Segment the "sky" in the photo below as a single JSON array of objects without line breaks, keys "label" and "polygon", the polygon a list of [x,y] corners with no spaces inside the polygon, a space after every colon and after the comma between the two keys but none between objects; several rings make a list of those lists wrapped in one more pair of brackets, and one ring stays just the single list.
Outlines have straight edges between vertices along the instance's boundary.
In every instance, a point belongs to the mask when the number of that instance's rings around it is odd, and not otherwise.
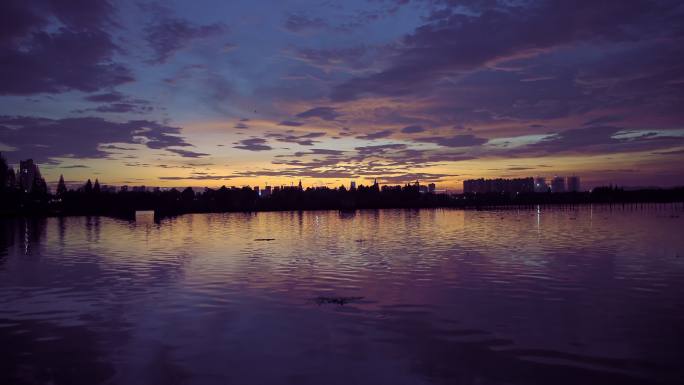
[{"label": "sky", "polygon": [[627,186],[684,186],[684,2],[673,0],[537,1],[529,0],[352,0],[205,1],[3,0],[0,4],[0,153],[16,166],[20,159],[34,158],[48,182],[53,183],[63,174],[68,183],[79,184],[90,178],[111,185],[181,186],[281,185],[330,186],[371,183],[400,184],[417,180],[437,183],[438,189],[460,190],[464,179],[479,178],[580,175],[583,187],[612,184]]}]

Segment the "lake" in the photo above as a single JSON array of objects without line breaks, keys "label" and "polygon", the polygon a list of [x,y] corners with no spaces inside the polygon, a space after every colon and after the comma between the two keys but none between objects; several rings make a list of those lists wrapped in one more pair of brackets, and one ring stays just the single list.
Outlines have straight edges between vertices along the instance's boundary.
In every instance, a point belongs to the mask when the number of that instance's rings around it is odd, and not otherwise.
[{"label": "lake", "polygon": [[83,217],[0,220],[0,384],[551,384],[607,384],[678,383],[684,375],[684,211],[681,205],[592,206],[485,211],[437,210],[391,210],[202,214],[178,216],[155,223],[150,217],[131,222],[103,217]]}]

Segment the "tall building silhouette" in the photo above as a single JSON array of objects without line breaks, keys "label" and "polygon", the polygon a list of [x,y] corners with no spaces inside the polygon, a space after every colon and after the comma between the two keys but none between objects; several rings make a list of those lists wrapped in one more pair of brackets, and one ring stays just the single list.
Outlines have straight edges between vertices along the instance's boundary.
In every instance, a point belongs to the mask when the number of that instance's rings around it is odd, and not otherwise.
[{"label": "tall building silhouette", "polygon": [[33,191],[35,187],[41,188],[45,183],[40,173],[38,166],[34,163],[32,159],[28,159],[20,162],[19,179],[19,185],[22,191],[29,193]]},{"label": "tall building silhouette", "polygon": [[552,192],[557,193],[561,193],[566,191],[566,189],[565,178],[561,176],[555,176],[552,180],[551,184],[551,188]]},{"label": "tall building silhouette", "polygon": [[581,191],[580,183],[580,179],[579,176],[574,175],[567,178],[567,191],[572,192],[577,192]]},{"label": "tall building silhouette", "polygon": [[549,188],[546,182],[546,178],[544,177],[537,177],[536,179],[535,177],[534,187],[534,191],[538,193],[543,193],[548,192]]},{"label": "tall building silhouette", "polygon": [[534,191],[534,180],[531,178],[523,178],[505,179],[501,178],[495,179],[477,179],[465,180],[463,183],[464,189],[464,193],[525,193]]}]

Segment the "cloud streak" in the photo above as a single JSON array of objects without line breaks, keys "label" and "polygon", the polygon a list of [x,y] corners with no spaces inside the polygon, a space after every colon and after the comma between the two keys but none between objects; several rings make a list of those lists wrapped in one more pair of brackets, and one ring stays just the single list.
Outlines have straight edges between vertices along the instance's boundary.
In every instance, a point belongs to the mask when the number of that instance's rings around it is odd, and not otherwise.
[{"label": "cloud streak", "polygon": [[268,142],[264,139],[260,138],[251,138],[249,139],[241,140],[233,148],[250,151],[268,151],[273,149],[272,147],[266,144]]}]

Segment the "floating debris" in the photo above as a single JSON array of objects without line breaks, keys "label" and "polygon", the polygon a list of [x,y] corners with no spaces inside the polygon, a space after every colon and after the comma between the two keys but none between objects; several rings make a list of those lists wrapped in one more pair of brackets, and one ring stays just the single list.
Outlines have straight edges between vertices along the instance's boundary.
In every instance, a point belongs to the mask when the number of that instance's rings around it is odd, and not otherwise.
[{"label": "floating debris", "polygon": [[358,301],[363,299],[365,297],[324,297],[323,296],[315,298],[315,302],[319,305],[326,304],[337,304],[341,306],[353,302]]},{"label": "floating debris", "polygon": [[360,242],[358,243],[363,242],[367,241],[364,239],[358,239],[356,240],[354,241],[356,242]]},{"label": "floating debris", "polygon": [[274,238],[258,238],[253,241],[272,241],[276,239]]}]

